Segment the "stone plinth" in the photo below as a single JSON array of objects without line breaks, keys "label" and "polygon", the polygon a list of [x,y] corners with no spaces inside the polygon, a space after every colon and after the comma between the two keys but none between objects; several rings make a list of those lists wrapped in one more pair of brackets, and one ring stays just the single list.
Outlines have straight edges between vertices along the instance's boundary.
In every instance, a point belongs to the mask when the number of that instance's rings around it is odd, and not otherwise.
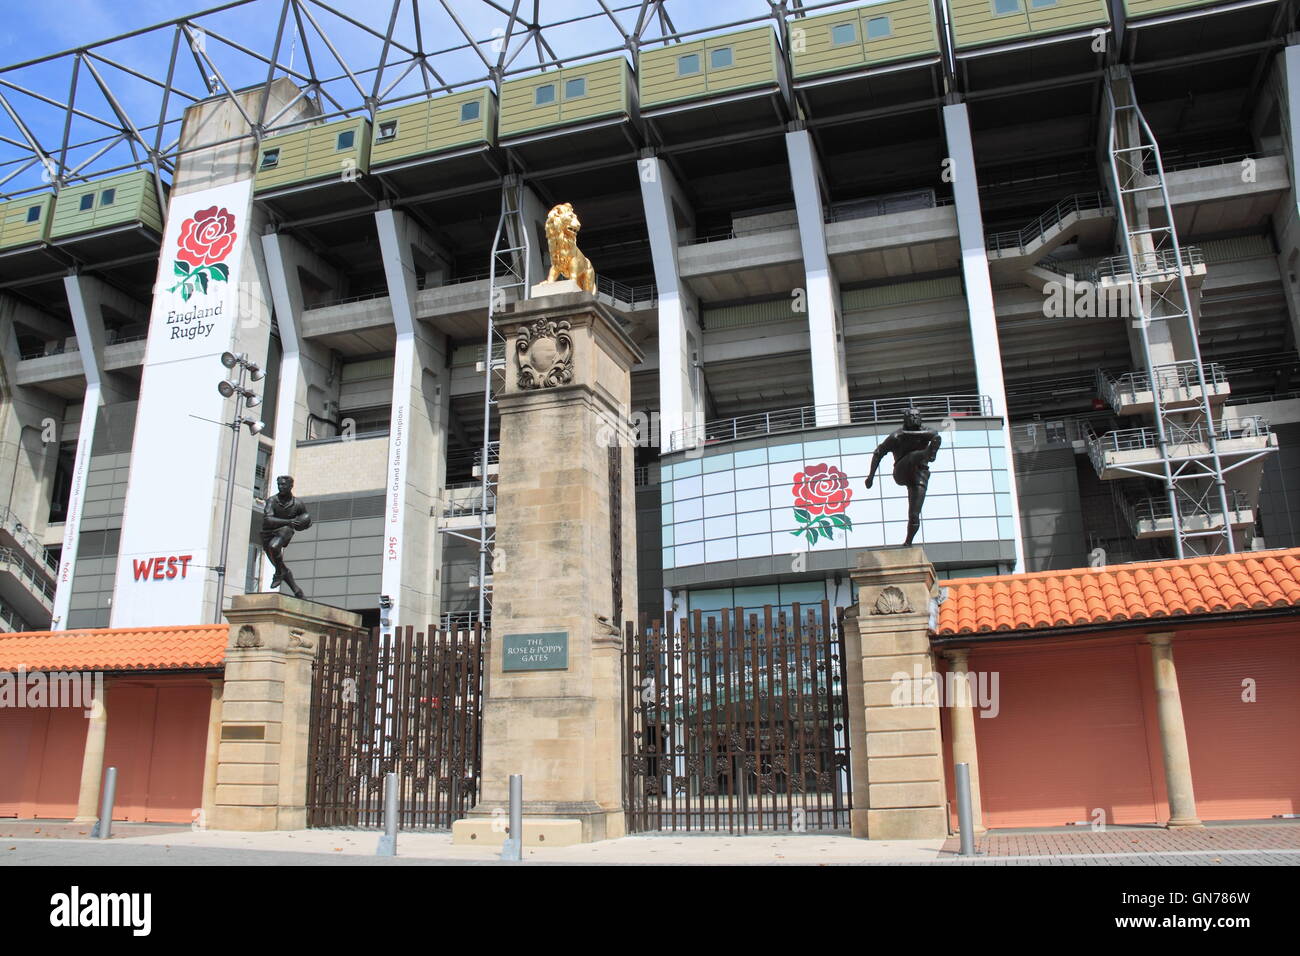
[{"label": "stone plinth", "polygon": [[[580,821],[583,842],[616,837],[624,834],[621,779],[621,620],[634,614],[636,605],[635,522],[632,444],[618,441],[615,423],[625,418],[630,400],[630,370],[642,355],[615,318],[588,293],[570,292],[527,300],[496,320],[506,340],[506,386],[499,400],[501,431],[493,581],[493,617],[482,734],[482,796],[471,816],[453,826],[454,842],[484,844],[492,831],[484,825],[508,805],[508,775],[524,775],[525,816],[554,829],[555,821]],[[504,650],[524,634],[567,635],[567,663],[512,654],[510,666],[550,668],[507,671]]]},{"label": "stone plinth", "polygon": [[226,615],[230,623],[222,696],[215,790],[208,824],[212,829],[239,830],[301,829],[305,827],[312,664],[322,635],[328,631],[361,630],[360,615],[285,595],[269,592],[235,596]]},{"label": "stone plinth", "polygon": [[928,677],[936,672],[929,639],[929,606],[935,573],[921,547],[888,547],[861,554],[852,575],[860,602],[845,615],[845,648],[853,788],[852,835],[874,839],[915,839],[947,836],[946,794],[938,701]]}]

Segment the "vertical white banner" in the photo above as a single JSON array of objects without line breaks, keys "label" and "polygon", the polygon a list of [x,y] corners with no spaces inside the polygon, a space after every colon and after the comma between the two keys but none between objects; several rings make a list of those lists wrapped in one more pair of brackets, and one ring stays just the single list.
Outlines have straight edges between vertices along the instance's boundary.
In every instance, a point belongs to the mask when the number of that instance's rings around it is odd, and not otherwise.
[{"label": "vertical white banner", "polygon": [[386,495],[384,557],[381,575],[381,593],[391,600],[389,620],[396,624],[402,596],[404,549],[404,527],[406,516],[406,493],[408,460],[407,445],[409,422],[409,407],[415,358],[415,342],[412,334],[398,334],[395,350],[393,401],[391,411],[388,474],[388,486]]},{"label": "vertical white banner", "polygon": [[218,356],[232,347],[239,304],[241,262],[250,235],[251,179],[171,198],[160,256],[137,414],[111,618],[113,627],[194,624],[203,622],[204,591],[210,567],[222,559],[208,550],[219,515],[215,502],[217,475],[225,470],[219,454],[225,436],[217,423],[229,418],[228,402],[216,389],[224,371]]}]

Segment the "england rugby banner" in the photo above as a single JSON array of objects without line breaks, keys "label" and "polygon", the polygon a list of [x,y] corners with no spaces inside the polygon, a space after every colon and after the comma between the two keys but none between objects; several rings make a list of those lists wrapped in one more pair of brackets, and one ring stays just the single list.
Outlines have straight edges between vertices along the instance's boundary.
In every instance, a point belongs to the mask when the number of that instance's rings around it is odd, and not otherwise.
[{"label": "england rugby banner", "polygon": [[225,473],[219,455],[226,436],[216,423],[228,420],[231,409],[215,387],[225,372],[218,357],[233,348],[240,305],[241,264],[250,237],[251,181],[246,180],[171,198],[153,300],[117,566],[111,621],[114,627],[204,623],[204,586],[216,580],[209,568],[221,563],[221,556],[211,552],[217,515],[217,475]]}]

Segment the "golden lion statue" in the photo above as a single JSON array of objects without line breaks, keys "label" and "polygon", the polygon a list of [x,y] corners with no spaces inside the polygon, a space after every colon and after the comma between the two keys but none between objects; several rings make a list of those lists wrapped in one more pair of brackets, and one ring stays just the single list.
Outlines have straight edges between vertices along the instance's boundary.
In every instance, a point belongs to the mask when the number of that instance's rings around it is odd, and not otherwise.
[{"label": "golden lion statue", "polygon": [[562,276],[572,279],[583,290],[594,294],[596,290],[596,276],[592,264],[577,246],[577,234],[582,226],[571,203],[561,203],[550,209],[546,220],[545,229],[551,265],[545,282],[557,282]]}]

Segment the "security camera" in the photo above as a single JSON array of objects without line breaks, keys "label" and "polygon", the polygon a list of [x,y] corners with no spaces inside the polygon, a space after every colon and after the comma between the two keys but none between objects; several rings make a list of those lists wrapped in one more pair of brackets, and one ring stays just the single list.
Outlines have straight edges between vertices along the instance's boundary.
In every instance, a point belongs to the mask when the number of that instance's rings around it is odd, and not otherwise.
[{"label": "security camera", "polygon": [[381,595],[379,598],[380,607],[385,610],[391,609],[393,606],[393,602],[391,597],[387,595]]}]

